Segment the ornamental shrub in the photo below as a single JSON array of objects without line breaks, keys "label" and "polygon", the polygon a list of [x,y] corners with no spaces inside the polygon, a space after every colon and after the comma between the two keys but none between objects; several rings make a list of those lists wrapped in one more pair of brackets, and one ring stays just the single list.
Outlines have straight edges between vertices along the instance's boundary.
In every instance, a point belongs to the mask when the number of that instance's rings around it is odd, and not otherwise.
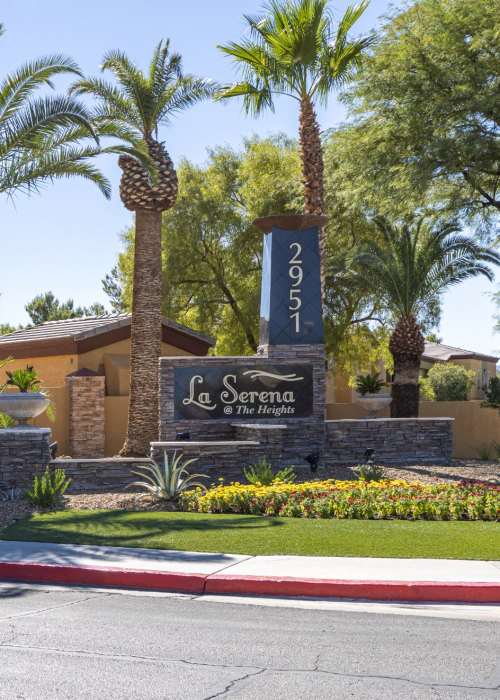
[{"label": "ornamental shrub", "polygon": [[360,464],[352,470],[358,475],[359,480],[370,481],[380,481],[383,477],[384,473],[384,469],[382,466],[371,464]]},{"label": "ornamental shrub", "polygon": [[468,399],[468,392],[473,383],[475,376],[475,372],[467,369],[462,366],[451,363],[444,363],[440,364],[436,363],[429,371],[427,377],[428,381],[434,392],[436,401],[464,401]]},{"label": "ornamental shrub", "polygon": [[267,486],[235,483],[213,487],[204,493],[200,490],[186,491],[181,498],[181,505],[184,510],[195,512],[250,514],[270,516],[313,518],[362,519],[443,520],[498,520],[500,513],[500,486],[477,482],[435,482],[427,483],[398,480],[372,481],[343,481],[325,480],[297,484],[277,483]]},{"label": "ornamental shrub", "polygon": [[26,492],[26,498],[34,505],[43,508],[52,508],[60,503],[63,495],[71,483],[71,479],[67,478],[64,470],[60,468],[56,468],[53,472],[48,465],[45,471],[42,475],[34,475],[32,488]]},{"label": "ornamental shrub", "polygon": [[249,484],[265,486],[281,482],[290,483],[294,482],[296,477],[294,469],[290,466],[282,468],[275,473],[271,465],[264,456],[259,462],[244,469],[243,473]]},{"label": "ornamental shrub", "polygon": [[485,405],[500,408],[500,377],[496,376],[490,378],[485,394],[486,398]]}]

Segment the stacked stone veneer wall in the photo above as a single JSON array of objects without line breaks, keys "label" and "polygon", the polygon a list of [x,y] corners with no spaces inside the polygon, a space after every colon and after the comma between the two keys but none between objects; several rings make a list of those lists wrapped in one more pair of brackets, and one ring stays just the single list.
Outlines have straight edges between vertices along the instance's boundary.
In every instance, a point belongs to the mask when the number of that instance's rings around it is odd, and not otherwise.
[{"label": "stacked stone veneer wall", "polygon": [[[246,417],[236,421],[234,417],[227,419],[189,420],[176,420],[174,413],[174,376],[175,368],[193,366],[208,367],[212,365],[232,367],[245,367],[275,365],[278,361],[285,371],[287,363],[310,363],[313,369],[313,411],[311,416],[306,418],[288,419],[287,443],[291,450],[303,455],[309,454],[314,447],[321,450],[324,439],[325,397],[325,358],[323,345],[300,345],[296,346],[278,346],[260,348],[259,354],[254,356],[220,357],[207,357],[199,358],[185,357],[179,358],[169,357],[160,359],[160,420],[159,441],[174,441],[178,432],[189,432],[191,440],[231,440],[240,439],[255,440],[254,431],[248,427],[244,437],[240,432],[237,438],[238,425],[248,425],[252,423]],[[283,418],[260,418],[254,423],[264,425],[283,424]]]},{"label": "stacked stone veneer wall", "polygon": [[[238,425],[235,429],[235,440],[222,444],[202,446],[189,442],[166,448],[169,455],[175,450],[181,451],[186,458],[196,457],[198,461],[190,466],[191,472],[197,472],[207,475],[207,486],[223,477],[226,483],[234,480],[245,481],[243,471],[245,467],[263,457],[269,459],[275,467],[293,463],[298,469],[299,478],[352,478],[353,474],[348,470],[338,470],[338,465],[352,466],[363,462],[365,450],[369,447],[376,450],[375,461],[381,465],[427,464],[447,464],[452,458],[452,432],[453,420],[449,418],[430,419],[335,420],[326,422],[326,437],[324,450],[319,462],[321,470],[311,476],[307,463],[288,446],[293,437],[293,429],[276,426],[256,426],[250,429],[245,425]],[[58,459],[53,462],[53,466],[62,466],[73,480],[69,491],[123,491],[136,477],[131,472],[148,460],[117,458],[116,459],[76,460]],[[163,447],[156,451],[155,458],[162,459]],[[307,444],[307,434],[301,434],[301,440]],[[23,469],[18,465],[18,473],[23,473]]]},{"label": "stacked stone veneer wall", "polygon": [[363,463],[366,448],[375,449],[375,462],[382,464],[404,464],[447,463],[452,459],[453,449],[453,418],[404,418],[398,419],[334,420],[326,421],[326,432],[325,451],[322,461],[325,465]]},{"label": "stacked stone veneer wall", "polygon": [[36,428],[16,429],[0,429],[0,489],[15,488],[25,488],[31,485],[34,474],[43,472],[50,459],[51,430],[47,428]]},{"label": "stacked stone veneer wall", "polygon": [[69,453],[74,458],[99,458],[104,456],[105,452],[105,376],[73,376],[69,375],[66,379],[69,391]]}]

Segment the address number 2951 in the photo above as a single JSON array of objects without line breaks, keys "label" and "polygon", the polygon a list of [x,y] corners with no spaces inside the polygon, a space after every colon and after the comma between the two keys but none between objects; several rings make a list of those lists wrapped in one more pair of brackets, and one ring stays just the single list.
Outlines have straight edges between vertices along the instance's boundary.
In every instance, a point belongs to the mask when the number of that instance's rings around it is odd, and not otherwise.
[{"label": "address number 2951", "polygon": [[291,280],[291,284],[289,292],[289,304],[290,318],[294,323],[294,329],[296,333],[300,333],[301,323],[302,291],[301,286],[303,279],[303,262],[301,258],[302,246],[297,242],[292,242],[289,247],[292,254],[289,260],[288,274]]}]

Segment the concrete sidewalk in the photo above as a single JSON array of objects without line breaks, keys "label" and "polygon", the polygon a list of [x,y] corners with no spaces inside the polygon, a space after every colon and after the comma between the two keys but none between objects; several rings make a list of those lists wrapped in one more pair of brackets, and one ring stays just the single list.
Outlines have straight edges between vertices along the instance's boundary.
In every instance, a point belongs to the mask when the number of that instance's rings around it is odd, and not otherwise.
[{"label": "concrete sidewalk", "polygon": [[81,545],[0,541],[0,579],[49,583],[103,585],[178,591],[190,593],[211,593],[356,598],[380,600],[410,600],[500,603],[500,561],[490,561],[288,556],[252,556],[227,554]]}]

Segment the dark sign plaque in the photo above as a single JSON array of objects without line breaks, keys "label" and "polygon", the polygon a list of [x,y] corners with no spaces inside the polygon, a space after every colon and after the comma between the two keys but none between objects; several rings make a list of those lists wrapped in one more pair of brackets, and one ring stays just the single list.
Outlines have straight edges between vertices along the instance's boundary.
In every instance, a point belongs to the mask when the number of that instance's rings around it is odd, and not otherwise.
[{"label": "dark sign plaque", "polygon": [[255,365],[249,364],[238,366],[196,366],[185,368],[175,368],[175,382],[174,411],[176,420],[243,419],[248,420],[257,419],[284,418],[288,419],[311,416],[313,411],[313,389],[312,366],[303,364]]}]

